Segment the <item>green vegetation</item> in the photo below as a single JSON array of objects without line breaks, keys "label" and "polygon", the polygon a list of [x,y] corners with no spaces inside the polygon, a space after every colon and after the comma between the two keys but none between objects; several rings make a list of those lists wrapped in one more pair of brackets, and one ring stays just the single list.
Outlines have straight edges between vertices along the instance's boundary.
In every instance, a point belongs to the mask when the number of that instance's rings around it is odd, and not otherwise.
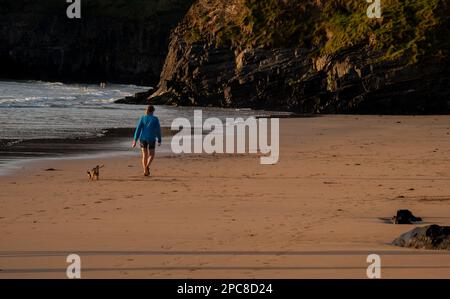
[{"label": "green vegetation", "polygon": [[299,47],[315,49],[317,54],[332,54],[355,45],[365,45],[374,50],[384,51],[383,59],[389,60],[403,57],[409,62],[414,63],[424,55],[449,55],[442,51],[448,51],[448,37],[444,32],[448,33],[450,12],[448,0],[382,0],[382,19],[369,19],[366,14],[368,3],[363,0],[251,0],[235,0],[228,3],[239,7],[239,13],[228,14],[222,9],[223,15],[218,15],[217,10],[210,12],[199,6],[196,19],[187,35],[189,41],[207,40],[219,46],[229,46],[237,50],[260,47]]},{"label": "green vegetation", "polygon": [[[366,4],[362,1],[331,1],[326,6],[324,12],[325,17],[320,28],[332,32],[332,37],[324,41],[324,52],[329,53],[358,44],[368,43],[372,45],[375,50],[386,50],[385,59],[394,59],[404,55],[412,62],[416,62],[418,57],[434,50],[432,46],[436,42],[430,34],[443,20],[438,16],[439,10],[447,5],[441,0],[412,0],[392,1],[384,0],[383,19],[375,20],[368,19],[365,12]],[[347,2],[347,5],[342,4]]]}]

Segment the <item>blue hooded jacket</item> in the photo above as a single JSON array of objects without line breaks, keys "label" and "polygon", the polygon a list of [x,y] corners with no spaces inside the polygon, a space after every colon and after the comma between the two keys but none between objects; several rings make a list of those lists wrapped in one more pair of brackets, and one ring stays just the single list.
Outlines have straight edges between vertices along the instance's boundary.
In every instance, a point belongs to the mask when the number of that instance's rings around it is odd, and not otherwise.
[{"label": "blue hooded jacket", "polygon": [[157,139],[160,144],[162,141],[161,136],[161,132],[160,123],[158,118],[152,115],[145,115],[140,118],[135,131],[134,140],[136,141],[141,140],[139,141],[155,142]]}]

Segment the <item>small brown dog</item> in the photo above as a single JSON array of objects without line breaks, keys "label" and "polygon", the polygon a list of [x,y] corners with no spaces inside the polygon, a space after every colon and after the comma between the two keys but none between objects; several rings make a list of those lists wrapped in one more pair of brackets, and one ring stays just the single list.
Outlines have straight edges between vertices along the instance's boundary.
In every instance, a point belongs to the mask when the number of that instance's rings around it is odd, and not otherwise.
[{"label": "small brown dog", "polygon": [[93,181],[94,179],[98,181],[100,176],[100,169],[104,167],[104,165],[98,165],[92,169],[88,171],[87,172],[88,176],[90,181]]}]

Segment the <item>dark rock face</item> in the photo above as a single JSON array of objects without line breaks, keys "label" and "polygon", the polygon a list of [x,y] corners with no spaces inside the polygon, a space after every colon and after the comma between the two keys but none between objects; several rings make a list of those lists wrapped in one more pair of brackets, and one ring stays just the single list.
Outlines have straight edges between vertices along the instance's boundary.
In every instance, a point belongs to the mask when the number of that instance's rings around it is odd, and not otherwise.
[{"label": "dark rock face", "polygon": [[240,107],[288,110],[303,113],[363,113],[403,114],[450,113],[450,80],[449,61],[442,63],[435,61],[414,65],[405,64],[400,61],[372,64],[371,61],[379,54],[367,52],[366,48],[354,48],[333,57],[321,57],[312,61],[308,50],[279,48],[270,50],[262,49],[246,50],[236,55],[232,50],[225,48],[217,48],[200,43],[189,44],[183,41],[182,35],[175,31],[172,36],[169,51],[157,91],[152,97],[155,103],[170,104],[233,107]]},{"label": "dark rock face", "polygon": [[126,97],[122,99],[116,100],[115,103],[120,104],[140,105],[146,105],[150,104],[149,98],[153,91],[152,90],[145,92],[141,92],[137,93],[132,96]]},{"label": "dark rock face", "polygon": [[450,227],[446,226],[430,225],[431,226],[419,227],[414,229],[408,232],[403,234],[399,237],[393,241],[393,245],[412,248],[421,249],[448,250],[450,250]]},{"label": "dark rock face", "polygon": [[0,6],[1,15],[0,22],[0,78],[93,82],[114,82],[153,85],[157,84],[167,51],[168,39],[171,29],[175,27],[185,14],[194,0],[157,0],[120,2],[100,0],[81,1],[81,19],[67,19],[66,14],[67,2],[58,0],[35,1],[25,0],[4,0]]},{"label": "dark rock face", "polygon": [[415,217],[410,210],[398,210],[396,216],[395,215],[392,219],[392,222],[395,224],[412,224],[416,222],[422,221],[422,218],[420,217]]},{"label": "dark rock face", "polygon": [[236,56],[233,51],[227,48],[218,48],[197,43],[191,45],[184,42],[182,37],[175,32],[171,41],[169,51],[162,74],[158,91],[151,98],[156,103],[161,103],[189,105],[232,107],[265,108],[275,108],[289,110],[297,105],[293,100],[294,88],[289,84],[297,74],[304,74],[307,70],[301,50],[287,49],[265,50],[261,49],[245,51]]},{"label": "dark rock face", "polygon": [[[197,105],[202,106],[240,107],[288,110],[300,113],[351,113],[374,114],[450,114],[450,58],[447,54],[440,57],[425,57],[420,62],[412,63],[403,57],[390,60],[382,59],[386,53],[381,51],[374,51],[368,42],[338,51],[331,55],[317,56],[317,49],[272,47],[266,48],[258,47],[241,50],[232,49],[228,46],[221,46],[206,38],[190,41],[187,37],[198,20],[198,12],[191,9],[184,21],[172,32],[168,53],[157,90],[152,96],[152,101],[157,104]],[[219,10],[221,1],[212,1],[213,4],[203,4],[204,9]],[[197,1],[200,7],[201,1]]]}]

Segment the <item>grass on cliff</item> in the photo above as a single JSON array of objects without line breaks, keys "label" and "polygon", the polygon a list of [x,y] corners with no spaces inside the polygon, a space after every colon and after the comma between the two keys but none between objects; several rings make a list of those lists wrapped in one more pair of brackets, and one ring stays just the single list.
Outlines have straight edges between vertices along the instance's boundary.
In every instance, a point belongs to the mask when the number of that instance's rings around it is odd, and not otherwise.
[{"label": "grass on cliff", "polygon": [[433,35],[433,28],[437,28],[442,21],[438,15],[440,7],[444,4],[442,0],[413,0],[391,1],[383,0],[383,8],[382,19],[369,19],[366,14],[367,5],[362,1],[329,1],[323,13],[325,18],[321,23],[320,31],[331,32],[331,37],[318,42],[324,42],[324,53],[332,53],[351,46],[365,43],[370,45],[376,50],[386,50],[385,59],[394,59],[402,56],[409,58],[410,62],[416,62],[420,56],[433,52],[433,45],[436,41]]},{"label": "grass on cliff", "polygon": [[441,30],[448,32],[449,22],[449,0],[382,0],[382,19],[368,19],[366,12],[369,4],[363,0],[245,0],[233,0],[230,5],[238,6],[239,13],[232,16],[227,15],[217,16],[217,9],[213,15],[206,13],[195,21],[187,36],[190,41],[208,40],[219,46],[229,46],[239,51],[246,48],[269,47],[299,47],[315,49],[319,55],[336,53],[344,49],[357,45],[365,45],[374,50],[381,50],[385,53],[382,59],[388,60],[402,57],[412,64],[425,55],[448,55],[448,39]]}]

